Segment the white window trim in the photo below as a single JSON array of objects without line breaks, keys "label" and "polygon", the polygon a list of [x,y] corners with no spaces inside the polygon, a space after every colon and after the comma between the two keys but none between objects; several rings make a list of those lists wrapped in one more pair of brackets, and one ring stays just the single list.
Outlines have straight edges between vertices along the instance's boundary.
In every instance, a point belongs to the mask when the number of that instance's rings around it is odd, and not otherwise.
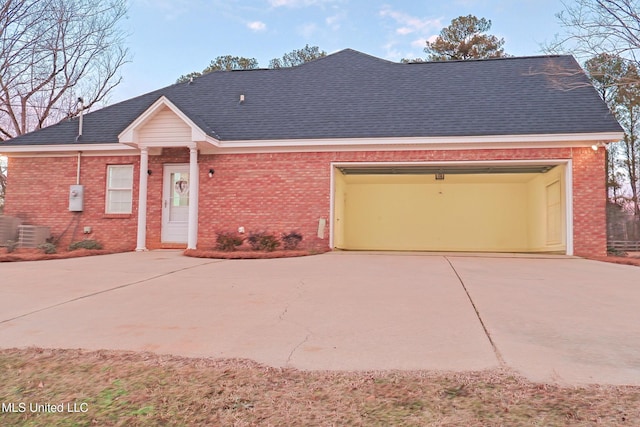
[{"label": "white window trim", "polygon": [[[106,175],[105,192],[105,213],[108,214],[118,215],[119,214],[131,214],[133,210],[133,180],[134,168],[132,164],[113,164],[111,165],[107,165]],[[131,184],[129,188],[121,187],[123,188],[111,187],[109,185],[110,183],[109,176],[111,168],[126,168],[130,169],[131,175]],[[127,212],[119,211],[111,211],[111,200],[110,195],[116,192],[129,192],[129,203],[130,207]]]}]

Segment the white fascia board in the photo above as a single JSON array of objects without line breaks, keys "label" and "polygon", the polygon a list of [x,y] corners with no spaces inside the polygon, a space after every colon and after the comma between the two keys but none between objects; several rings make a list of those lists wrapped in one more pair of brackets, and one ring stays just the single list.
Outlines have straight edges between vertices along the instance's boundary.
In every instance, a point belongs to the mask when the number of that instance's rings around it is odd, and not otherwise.
[{"label": "white fascia board", "polygon": [[386,138],[346,138],[291,140],[256,140],[222,141],[209,137],[206,140],[211,144],[214,152],[231,154],[246,152],[324,151],[333,151],[370,150],[385,151],[427,149],[490,149],[513,148],[547,148],[570,147],[589,147],[595,143],[608,143],[617,141],[622,139],[624,134],[620,132],[609,132],[605,133],[559,134],[471,136],[453,137],[408,137]]},{"label": "white fascia board", "polygon": [[[508,135],[488,136],[409,138],[360,138],[297,140],[272,140],[222,141],[208,136],[185,116],[184,118],[192,128],[192,135],[198,143],[198,148],[207,153],[228,154],[266,152],[346,151],[401,151],[425,149],[438,150],[539,148],[582,147],[589,147],[595,143],[608,143],[622,140],[623,132],[575,134]],[[122,139],[125,135],[132,136],[135,122],[120,134],[120,143],[71,144],[20,146],[0,145],[0,153],[5,154],[25,154],[103,151],[136,151],[140,146],[134,141],[126,142]],[[151,107],[137,119],[139,126],[147,113],[151,114]],[[174,106],[176,114],[183,115],[178,108]]]},{"label": "white fascia board", "polygon": [[421,165],[428,166],[489,166],[514,165],[512,164],[537,166],[542,165],[552,165],[569,164],[570,159],[551,158],[547,159],[517,159],[495,160],[472,160],[416,161],[376,161],[372,162],[362,161],[338,161],[329,163],[331,168],[359,166],[365,167],[380,166],[398,166],[396,167]]},{"label": "white fascia board", "polygon": [[193,141],[206,141],[210,139],[204,131],[200,128],[185,114],[174,104],[167,98],[163,95],[138,117],[126,128],[118,135],[119,142],[128,145],[138,145],[137,136],[137,129],[141,127],[161,109],[167,107],[190,127]]},{"label": "white fascia board", "polygon": [[98,143],[94,144],[78,144],[38,145],[22,146],[0,145],[0,153],[10,156],[27,156],[42,155],[46,156],[58,153],[62,154],[67,153],[75,153],[79,152],[86,153],[93,153],[118,154],[129,155],[137,153],[138,150],[132,147],[128,147],[118,143]]}]

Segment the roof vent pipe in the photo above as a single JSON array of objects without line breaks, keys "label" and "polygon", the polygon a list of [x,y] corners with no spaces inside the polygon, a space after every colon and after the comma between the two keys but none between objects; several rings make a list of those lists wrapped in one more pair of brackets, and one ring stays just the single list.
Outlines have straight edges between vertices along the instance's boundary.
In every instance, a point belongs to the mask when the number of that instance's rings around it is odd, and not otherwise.
[{"label": "roof vent pipe", "polygon": [[79,124],[78,135],[76,138],[76,142],[81,138],[83,130],[83,117],[84,107],[83,98],[79,97],[77,101],[79,105]]}]

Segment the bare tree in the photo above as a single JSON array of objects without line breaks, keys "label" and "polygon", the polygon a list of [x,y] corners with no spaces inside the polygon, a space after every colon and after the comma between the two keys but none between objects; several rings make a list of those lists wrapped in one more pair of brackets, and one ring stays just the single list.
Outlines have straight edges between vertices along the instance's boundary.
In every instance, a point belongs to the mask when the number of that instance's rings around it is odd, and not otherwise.
[{"label": "bare tree", "polygon": [[[3,0],[0,9],[0,141],[8,139],[76,115],[81,107],[87,109],[103,101],[111,91],[122,80],[118,73],[128,57],[128,49],[124,46],[125,36],[119,25],[126,13],[126,0]],[[84,99],[83,105],[76,102],[79,97]]]},{"label": "bare tree", "polygon": [[568,48],[576,55],[582,57],[590,57],[602,53],[606,53],[631,59],[637,62],[640,45],[640,10],[637,0],[575,0],[571,2],[562,1],[565,10],[556,15],[560,23],[564,29],[564,33],[557,36],[555,40],[546,46],[546,50],[552,52],[564,51]]},{"label": "bare tree", "polygon": [[0,215],[2,215],[4,208],[4,196],[6,188],[6,168],[7,166],[5,162],[5,158],[0,157]]},{"label": "bare tree", "polygon": [[[616,203],[623,198],[619,190],[627,186],[631,188],[630,203],[636,218],[640,217],[640,87],[640,5],[637,0],[575,0],[562,2],[565,10],[556,15],[563,28],[563,33],[557,36],[555,40],[546,46],[547,52],[554,53],[569,51],[582,59],[591,58],[584,63],[594,85],[625,130],[625,138],[619,143],[610,145],[608,151],[608,181]],[[621,168],[628,182],[622,184],[619,180]]]},{"label": "bare tree", "polygon": [[639,202],[640,184],[640,82],[640,76],[636,67],[633,63],[627,70],[626,76],[636,82],[632,84],[620,86],[618,91],[616,103],[616,115],[620,123],[625,129],[625,135],[623,141],[623,150],[622,164],[628,177],[632,195],[631,199],[634,215],[640,219],[640,206]]},{"label": "bare tree", "polygon": [[[640,206],[639,202],[640,188],[640,75],[635,62],[607,53],[603,53],[595,56],[585,62],[585,68],[594,86],[626,132],[624,138],[620,143],[610,144],[607,150],[607,184],[609,188],[610,200],[615,203],[629,203],[636,217],[640,217]],[[631,197],[627,198],[620,190],[623,186],[620,170],[624,171],[627,183],[631,190]]]}]

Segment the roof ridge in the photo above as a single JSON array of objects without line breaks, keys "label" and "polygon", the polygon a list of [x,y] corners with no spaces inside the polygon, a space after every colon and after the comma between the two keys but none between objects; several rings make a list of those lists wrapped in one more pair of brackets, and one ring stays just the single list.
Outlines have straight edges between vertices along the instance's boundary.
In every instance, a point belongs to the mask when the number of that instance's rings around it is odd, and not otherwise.
[{"label": "roof ridge", "polygon": [[403,65],[407,64],[411,65],[422,64],[449,63],[467,63],[478,62],[501,61],[515,60],[532,59],[539,59],[548,58],[546,59],[569,57],[574,57],[570,54],[542,54],[540,55],[510,56],[487,58],[458,59],[452,60],[445,60],[423,61],[412,61],[403,63]]},{"label": "roof ridge", "polygon": [[388,63],[396,63],[396,62],[388,60],[365,53],[351,48],[346,48],[330,53],[323,57],[317,58],[299,65],[297,66],[302,66],[308,64],[318,61],[327,59],[341,55],[347,54],[360,56],[361,57],[365,57],[379,62]]}]

